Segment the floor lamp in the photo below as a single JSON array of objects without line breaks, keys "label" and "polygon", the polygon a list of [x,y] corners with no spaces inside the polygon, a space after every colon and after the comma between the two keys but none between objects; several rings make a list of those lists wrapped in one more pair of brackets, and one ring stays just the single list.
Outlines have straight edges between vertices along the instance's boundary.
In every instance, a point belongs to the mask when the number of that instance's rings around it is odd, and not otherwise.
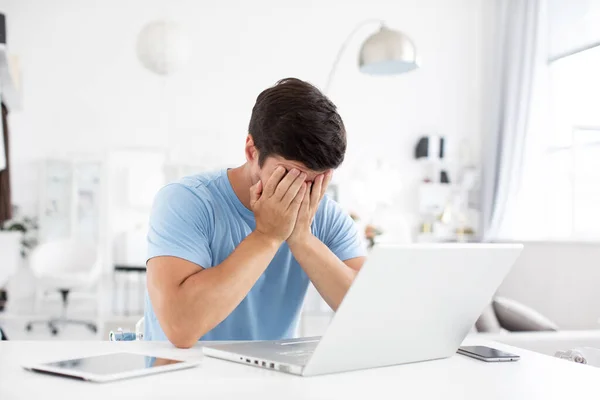
[{"label": "floor lamp", "polygon": [[392,75],[399,74],[411,71],[419,67],[419,61],[417,55],[416,48],[413,42],[407,35],[402,32],[388,28],[383,20],[369,19],[360,23],[352,30],[343,43],[338,52],[331,68],[323,92],[328,93],[340,61],[348,45],[356,33],[366,25],[375,24],[379,24],[379,30],[367,38],[362,45],[359,54],[358,64],[359,70],[363,73],[373,75]]},{"label": "floor lamp", "polygon": [[[404,33],[387,27],[384,21],[376,19],[369,19],[359,23],[349,34],[339,49],[328,76],[324,89],[325,94],[329,93],[333,79],[338,68],[341,59],[350,42],[354,37],[363,27],[373,24],[379,25],[379,30],[369,36],[362,44],[359,51],[358,64],[359,69],[362,73],[372,75],[396,75],[408,72],[417,69],[420,65],[419,60],[414,42]],[[403,236],[409,237],[409,233]]]}]

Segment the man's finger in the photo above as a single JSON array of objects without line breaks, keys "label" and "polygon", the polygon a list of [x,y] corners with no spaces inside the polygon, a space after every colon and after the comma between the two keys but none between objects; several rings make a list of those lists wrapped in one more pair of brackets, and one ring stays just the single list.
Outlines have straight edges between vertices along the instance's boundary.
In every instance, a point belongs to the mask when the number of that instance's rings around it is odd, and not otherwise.
[{"label": "man's finger", "polygon": [[302,209],[306,209],[306,213],[310,211],[310,199],[312,186],[312,182],[311,182],[309,183],[308,184],[307,189],[305,193],[304,197],[302,201]]},{"label": "man's finger", "polygon": [[286,172],[285,168],[279,165],[273,172],[269,178],[263,190],[263,192],[267,197],[271,197],[275,192],[277,186],[280,182],[284,176]]},{"label": "man's finger", "polygon": [[306,177],[306,173],[300,173],[289,187],[282,200],[282,203],[287,207],[294,199],[298,193],[305,181]]},{"label": "man's finger", "polygon": [[318,207],[320,200],[324,176],[325,175],[321,174],[316,177],[314,181],[313,188],[312,188],[310,201],[312,209],[316,209]]},{"label": "man's finger", "polygon": [[259,181],[250,188],[250,204],[252,208],[254,205],[259,199],[262,193],[262,181],[259,180]]},{"label": "man's finger", "polygon": [[278,184],[273,195],[277,200],[282,200],[288,190],[292,184],[300,174],[300,170],[294,168],[288,172],[285,176]]},{"label": "man's finger", "polygon": [[308,193],[307,184],[303,182],[300,189],[299,190],[288,208],[293,211],[291,212],[298,213],[301,207],[304,207],[304,203],[303,199],[305,198],[307,193]]},{"label": "man's finger", "polygon": [[334,171],[330,170],[325,174],[323,185],[322,183],[322,187],[320,196],[320,200],[322,200],[327,190],[329,184],[332,178],[333,172]]}]

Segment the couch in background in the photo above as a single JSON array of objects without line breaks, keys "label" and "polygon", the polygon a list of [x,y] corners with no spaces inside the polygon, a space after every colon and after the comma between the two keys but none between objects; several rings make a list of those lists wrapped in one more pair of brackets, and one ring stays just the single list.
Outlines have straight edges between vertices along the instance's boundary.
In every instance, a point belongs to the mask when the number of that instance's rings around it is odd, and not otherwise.
[{"label": "couch in background", "polygon": [[[475,333],[491,340],[553,356],[558,351],[573,349],[579,347],[592,347],[600,349],[600,243],[552,242],[524,242],[525,247],[522,254],[498,291],[499,298],[510,299],[509,303],[525,305],[527,309],[536,311],[533,325],[541,328],[536,331],[528,331],[522,327],[510,326],[507,331],[506,326],[487,332]],[[491,311],[488,307],[482,316]],[[509,331],[509,330],[526,330],[521,332]]]}]

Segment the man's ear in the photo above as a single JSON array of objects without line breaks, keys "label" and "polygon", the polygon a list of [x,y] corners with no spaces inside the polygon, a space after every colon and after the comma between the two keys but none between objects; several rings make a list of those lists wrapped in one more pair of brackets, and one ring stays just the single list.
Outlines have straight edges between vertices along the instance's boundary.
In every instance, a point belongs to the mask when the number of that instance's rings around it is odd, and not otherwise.
[{"label": "man's ear", "polygon": [[259,158],[258,152],[254,144],[254,142],[251,134],[248,134],[246,139],[245,150],[246,159],[249,163],[250,162],[258,161],[258,156]]}]

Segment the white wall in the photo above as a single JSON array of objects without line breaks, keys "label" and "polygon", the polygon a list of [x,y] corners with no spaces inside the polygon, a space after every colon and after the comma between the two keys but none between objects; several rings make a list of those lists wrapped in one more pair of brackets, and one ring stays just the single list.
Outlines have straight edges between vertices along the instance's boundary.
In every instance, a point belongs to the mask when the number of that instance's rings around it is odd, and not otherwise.
[{"label": "white wall", "polygon": [[[376,78],[360,75],[355,66],[359,44],[376,26],[364,28],[351,43],[343,59],[330,94],[339,107],[348,129],[349,147],[346,163],[336,178],[342,183],[367,161],[381,160],[399,170],[404,190],[395,205],[404,212],[414,212],[417,202],[413,191],[419,172],[411,158],[416,139],[423,133],[445,134],[456,145],[463,138],[468,138],[478,159],[482,92],[483,32],[483,0],[403,0],[321,1],[241,0],[215,1],[101,0],[2,0],[0,10],[7,14],[9,48],[21,57],[25,109],[11,115],[14,201],[34,210],[36,195],[36,173],[32,163],[45,157],[75,153],[101,152],[116,147],[138,146],[167,149],[171,158],[210,166],[242,163],[244,138],[252,106],[258,93],[282,77],[296,76],[323,87],[330,66],[341,43],[356,24],[367,17],[384,18],[390,26],[407,32],[417,45],[422,61],[422,68],[404,76]],[[189,34],[194,46],[192,63],[182,72],[166,80],[142,69],[135,56],[136,35],[145,23],[166,16],[181,23]],[[352,208],[352,196],[342,193],[342,201]]]}]

